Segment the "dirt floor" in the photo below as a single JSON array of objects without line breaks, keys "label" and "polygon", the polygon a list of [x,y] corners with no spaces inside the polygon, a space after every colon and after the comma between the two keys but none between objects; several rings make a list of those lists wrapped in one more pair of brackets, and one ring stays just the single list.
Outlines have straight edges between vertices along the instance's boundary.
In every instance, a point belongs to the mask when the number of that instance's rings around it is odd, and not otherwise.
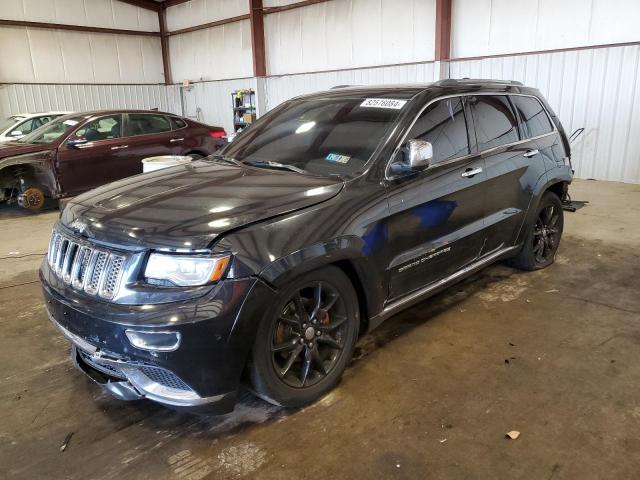
[{"label": "dirt floor", "polygon": [[[68,358],[69,346],[48,321],[37,281],[37,269],[58,212],[30,215],[0,210],[0,478],[142,479],[299,478],[512,478],[552,479],[637,478],[640,467],[640,199],[640,186],[579,180],[572,188],[573,199],[591,202],[575,213],[566,213],[565,233],[556,264],[543,271],[525,274],[497,264],[440,295],[394,317],[360,341],[355,358],[337,389],[313,405],[301,410],[280,410],[246,394],[230,416],[207,418],[178,414],[148,402],[123,403],[110,398],[73,368]],[[522,432],[516,440],[505,439],[506,431]]]}]

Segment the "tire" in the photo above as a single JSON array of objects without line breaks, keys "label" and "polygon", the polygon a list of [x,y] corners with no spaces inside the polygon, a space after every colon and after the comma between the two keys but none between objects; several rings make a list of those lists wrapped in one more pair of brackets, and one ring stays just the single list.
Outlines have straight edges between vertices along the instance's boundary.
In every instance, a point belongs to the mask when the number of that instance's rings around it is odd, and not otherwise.
[{"label": "tire", "polygon": [[298,407],[311,403],[333,388],[339,381],[353,354],[358,333],[360,319],[357,294],[349,278],[337,267],[329,266],[302,275],[283,287],[277,295],[260,323],[250,357],[248,368],[249,378],[255,394],[268,402],[285,407]]},{"label": "tire", "polygon": [[534,220],[526,233],[524,244],[520,252],[508,262],[520,270],[531,271],[545,268],[554,262],[563,231],[563,208],[560,200],[554,192],[546,191],[542,197],[535,214]]}]

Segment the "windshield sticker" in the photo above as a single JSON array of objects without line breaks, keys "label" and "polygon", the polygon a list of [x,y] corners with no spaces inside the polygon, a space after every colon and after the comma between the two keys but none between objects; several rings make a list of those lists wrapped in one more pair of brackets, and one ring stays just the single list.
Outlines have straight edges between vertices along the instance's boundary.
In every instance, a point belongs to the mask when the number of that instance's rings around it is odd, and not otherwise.
[{"label": "windshield sticker", "polygon": [[407,100],[388,99],[380,98],[368,98],[363,101],[360,105],[362,107],[374,108],[393,109],[401,109],[407,102]]},{"label": "windshield sticker", "polygon": [[64,124],[70,126],[74,126],[78,124],[79,122],[75,120],[69,120],[71,119],[61,122]]},{"label": "windshield sticker", "polygon": [[343,164],[347,164],[351,157],[349,156],[341,155],[339,154],[331,153],[326,156],[326,160]]}]

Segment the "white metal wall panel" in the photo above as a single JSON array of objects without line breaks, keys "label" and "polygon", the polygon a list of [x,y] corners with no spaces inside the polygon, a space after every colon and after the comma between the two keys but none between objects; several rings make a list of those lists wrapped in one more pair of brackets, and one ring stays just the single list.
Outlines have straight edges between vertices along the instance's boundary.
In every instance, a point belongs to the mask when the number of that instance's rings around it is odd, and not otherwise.
[{"label": "white metal wall panel", "polygon": [[331,1],[267,15],[265,19],[266,53],[268,74],[273,75],[413,62],[433,60],[434,56],[435,26],[435,0],[333,0]]},{"label": "white metal wall panel", "polygon": [[299,95],[325,90],[338,85],[370,85],[416,83],[428,83],[435,80],[436,74],[433,63],[346,70],[327,72],[270,77],[265,79],[266,91],[266,106],[269,111],[284,101]]},{"label": "white metal wall panel", "polygon": [[130,108],[142,109],[157,108],[161,110],[179,113],[173,100],[169,95],[169,91],[164,85],[79,85],[75,84],[61,85],[35,85],[16,84],[12,85],[0,85],[0,117],[4,118],[12,114],[28,112],[40,112],[53,110],[74,111],[78,112],[99,109]]},{"label": "white metal wall panel", "polygon": [[12,46],[4,49],[0,66],[0,82],[7,83],[160,83],[164,82],[160,38],[124,35],[78,32],[18,27],[0,27],[0,44]]},{"label": "white metal wall panel", "polygon": [[[210,125],[223,127],[228,132],[234,132],[231,92],[240,89],[251,89],[256,90],[256,78],[249,78],[247,79],[227,80],[197,83],[192,85],[189,91],[184,91],[182,95],[195,97],[191,103],[195,103],[198,110],[196,119]],[[169,103],[173,102],[170,107],[174,112],[181,113],[181,104],[180,93],[181,87],[174,85],[169,87]],[[194,116],[194,112],[184,112],[188,116]]]},{"label": "white metal wall panel", "polygon": [[274,7],[283,6],[291,4],[296,3],[301,0],[263,0],[263,7]]},{"label": "white metal wall panel", "polygon": [[149,31],[159,31],[158,13],[115,0],[0,0],[0,19],[79,25],[107,28],[116,28]]},{"label": "white metal wall panel", "polygon": [[247,14],[249,13],[249,0],[191,0],[191,1],[167,8],[167,27],[169,31],[177,30],[203,24]]},{"label": "white metal wall panel", "polygon": [[575,47],[591,45],[640,41],[638,22],[640,16],[640,0],[537,0],[454,0],[452,6],[452,57],[458,58]]},{"label": "white metal wall panel", "polygon": [[172,73],[172,77],[176,82],[187,79],[194,81],[249,77],[253,75],[250,25],[249,20],[246,20],[169,37],[169,47]]},{"label": "white metal wall panel", "polygon": [[453,61],[450,66],[451,77],[491,78],[520,80],[527,85],[539,88],[560,118],[568,134],[582,126],[586,130],[580,139],[573,147],[573,163],[577,177],[582,178],[640,183],[640,55],[640,46],[627,46],[541,54],[514,56],[477,60]]}]

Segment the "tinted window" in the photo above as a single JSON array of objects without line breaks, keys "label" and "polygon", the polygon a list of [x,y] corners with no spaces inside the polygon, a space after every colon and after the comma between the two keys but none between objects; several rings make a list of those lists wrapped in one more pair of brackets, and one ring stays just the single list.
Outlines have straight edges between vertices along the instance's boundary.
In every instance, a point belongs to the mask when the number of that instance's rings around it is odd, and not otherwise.
[{"label": "tinted window", "polygon": [[120,115],[113,115],[92,120],[76,131],[72,136],[78,138],[83,138],[90,142],[95,141],[119,138],[121,137],[122,124]]},{"label": "tinted window", "polygon": [[129,127],[130,135],[138,135],[160,133],[170,131],[171,127],[169,120],[164,115],[138,114],[129,114]]},{"label": "tinted window", "polygon": [[407,139],[417,139],[431,142],[433,149],[433,156],[432,163],[435,163],[459,157],[469,154],[469,148],[462,96],[438,101],[428,107],[420,116],[408,134]]},{"label": "tinted window", "polygon": [[474,122],[479,150],[482,151],[502,145],[518,141],[517,122],[513,111],[506,96],[482,96],[469,97],[469,101]]},{"label": "tinted window", "polygon": [[67,117],[65,116],[50,122],[48,124],[26,136],[21,138],[18,142],[29,143],[44,144],[53,142],[73,129],[83,120],[82,117]]},{"label": "tinted window", "polygon": [[176,117],[169,117],[172,125],[173,130],[182,128],[186,126],[186,122],[180,118]]},{"label": "tinted window", "polygon": [[334,96],[297,99],[286,102],[260,119],[244,131],[225,149],[224,155],[240,161],[267,166],[269,161],[296,167],[318,175],[350,175],[360,171],[380,143],[385,140],[407,101],[389,98],[371,99],[359,96]]},{"label": "tinted window", "polygon": [[520,117],[522,124],[523,132],[525,137],[529,138],[550,133],[553,129],[552,125],[540,102],[535,97],[511,96],[511,99]]}]

